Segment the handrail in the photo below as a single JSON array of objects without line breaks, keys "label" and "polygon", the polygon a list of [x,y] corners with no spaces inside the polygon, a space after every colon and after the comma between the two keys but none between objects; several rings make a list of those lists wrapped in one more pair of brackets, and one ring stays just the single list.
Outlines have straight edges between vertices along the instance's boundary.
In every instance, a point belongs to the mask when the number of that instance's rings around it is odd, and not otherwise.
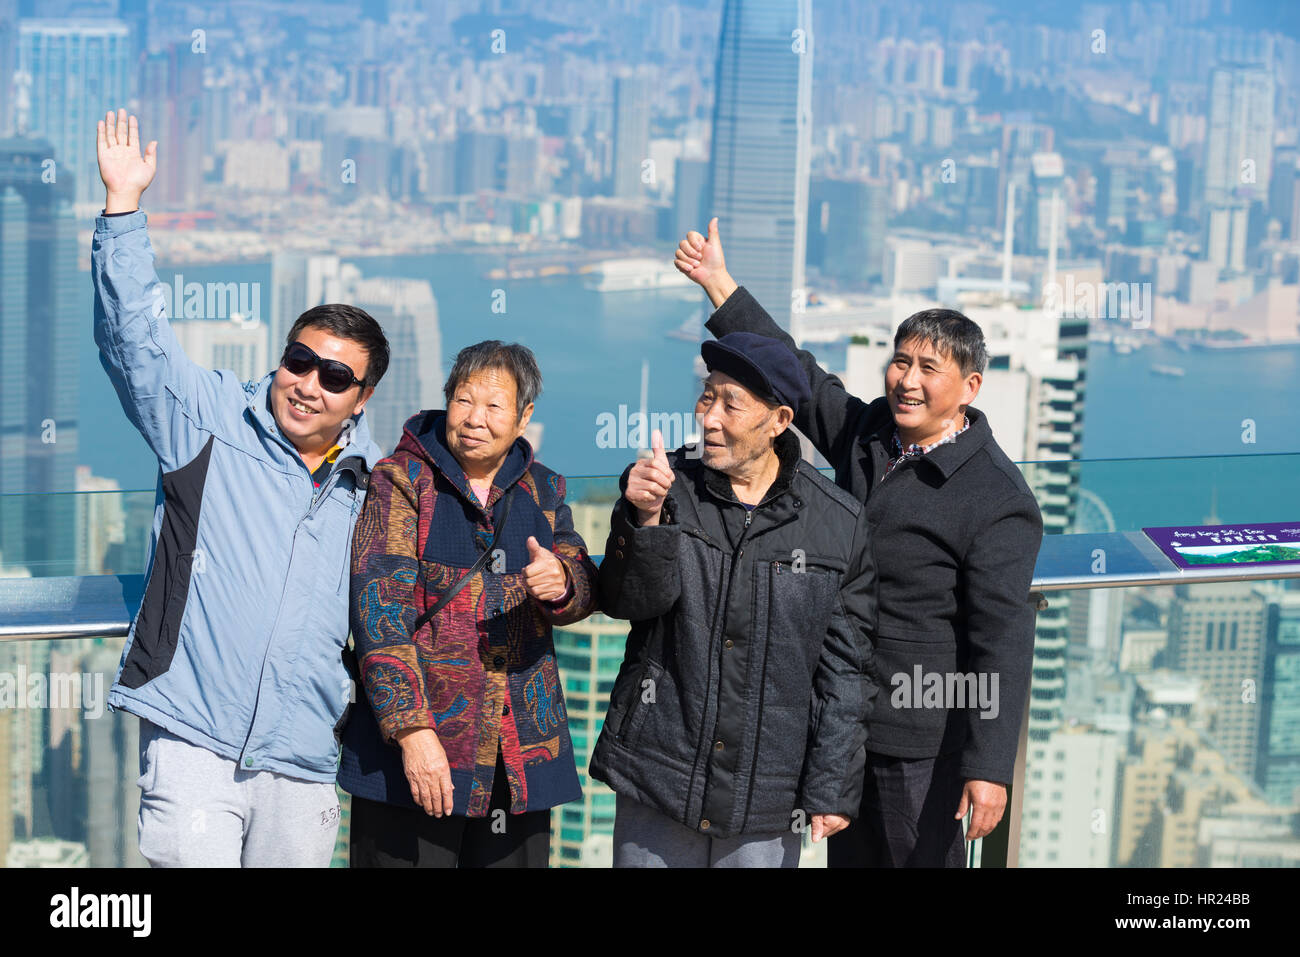
[{"label": "handrail", "polygon": [[[1111,533],[1048,535],[1042,541],[1028,598],[1044,607],[1042,596],[1051,592],[1082,589],[1300,578],[1300,563],[1265,563],[1180,569],[1141,532],[1115,532]],[[0,579],[0,640],[48,640],[66,638],[125,636],[143,597],[144,583],[142,574],[68,577]]]},{"label": "handrail", "polygon": [[[1300,578],[1300,563],[1274,563],[1180,569],[1140,532],[1050,535],[1043,538],[1028,598],[1041,610],[1048,605],[1043,593],[1066,590],[1151,585]],[[73,577],[0,579],[0,641],[65,639],[126,636],[144,595],[144,575],[102,575]],[[1022,805],[1026,770],[1029,704],[1026,700],[1006,814],[991,834],[981,840],[981,867],[1014,867],[1018,864]]]}]

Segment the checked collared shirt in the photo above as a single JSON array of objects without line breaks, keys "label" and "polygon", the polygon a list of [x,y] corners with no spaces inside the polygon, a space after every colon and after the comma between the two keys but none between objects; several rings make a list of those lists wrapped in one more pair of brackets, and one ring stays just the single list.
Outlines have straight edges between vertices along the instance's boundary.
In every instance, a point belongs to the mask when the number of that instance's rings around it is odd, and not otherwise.
[{"label": "checked collared shirt", "polygon": [[887,464],[881,478],[882,481],[898,464],[912,458],[918,458],[930,452],[941,445],[952,442],[970,427],[970,417],[964,417],[964,423],[961,429],[947,435],[935,442],[924,446],[915,443],[903,448],[897,428],[893,431],[891,446],[893,455]]}]

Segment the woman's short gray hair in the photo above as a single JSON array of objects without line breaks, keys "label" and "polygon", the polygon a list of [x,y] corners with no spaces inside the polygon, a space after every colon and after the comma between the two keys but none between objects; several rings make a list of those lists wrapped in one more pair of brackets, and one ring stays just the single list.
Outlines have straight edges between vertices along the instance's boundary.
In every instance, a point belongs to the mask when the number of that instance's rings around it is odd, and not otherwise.
[{"label": "woman's short gray hair", "polygon": [[542,392],[542,378],[534,353],[525,346],[515,343],[505,343],[499,340],[487,340],[464,348],[459,351],[444,387],[444,397],[449,406],[455,392],[465,381],[481,372],[495,370],[507,373],[514,379],[517,395],[517,422],[525,410]]}]

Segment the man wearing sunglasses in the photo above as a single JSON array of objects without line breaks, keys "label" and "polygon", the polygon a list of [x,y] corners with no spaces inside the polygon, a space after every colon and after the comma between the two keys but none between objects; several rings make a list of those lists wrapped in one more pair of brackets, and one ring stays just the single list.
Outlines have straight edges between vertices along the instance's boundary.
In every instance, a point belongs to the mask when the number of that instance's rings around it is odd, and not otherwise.
[{"label": "man wearing sunglasses", "polygon": [[206,370],[185,357],[169,324],[139,201],[156,170],[156,142],[141,155],[136,118],[119,111],[98,124],[98,160],[107,200],[93,232],[92,275],[96,292],[94,331],[100,357],[127,414],[159,460],[160,474],[145,592],[108,699],[110,707],[139,715],[141,756],[139,850],[153,866],[328,866],[340,818],[335,788],[338,736],[354,689],[341,657],[348,634],[350,544],[371,469],[383,453],[370,439],[363,408],[388,365],[388,344],[378,323],[361,309],[344,305],[320,305],[299,316],[287,338],[279,368],[257,381],[242,384],[232,372]]}]

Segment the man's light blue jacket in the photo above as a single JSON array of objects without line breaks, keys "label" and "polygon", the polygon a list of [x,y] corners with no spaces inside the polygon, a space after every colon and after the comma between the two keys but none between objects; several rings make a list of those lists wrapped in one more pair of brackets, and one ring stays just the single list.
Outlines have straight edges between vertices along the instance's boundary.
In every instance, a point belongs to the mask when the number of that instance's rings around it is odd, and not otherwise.
[{"label": "man's light blue jacket", "polygon": [[338,751],[337,730],[354,691],[340,656],[348,635],[348,576],[353,525],[361,511],[370,469],[383,454],[371,440],[364,413],[354,418],[349,441],[319,491],[295,447],[279,432],[268,403],[273,373],[244,384],[231,372],[206,370],[185,357],[166,316],[143,211],[129,215],[97,218],[92,250],[92,275],[96,291],[94,335],[104,365],[128,417],[158,458],[160,473],[143,602],[131,628],[108,704],[146,719],[249,770],[269,770],[300,779],[325,782],[335,779]]}]

